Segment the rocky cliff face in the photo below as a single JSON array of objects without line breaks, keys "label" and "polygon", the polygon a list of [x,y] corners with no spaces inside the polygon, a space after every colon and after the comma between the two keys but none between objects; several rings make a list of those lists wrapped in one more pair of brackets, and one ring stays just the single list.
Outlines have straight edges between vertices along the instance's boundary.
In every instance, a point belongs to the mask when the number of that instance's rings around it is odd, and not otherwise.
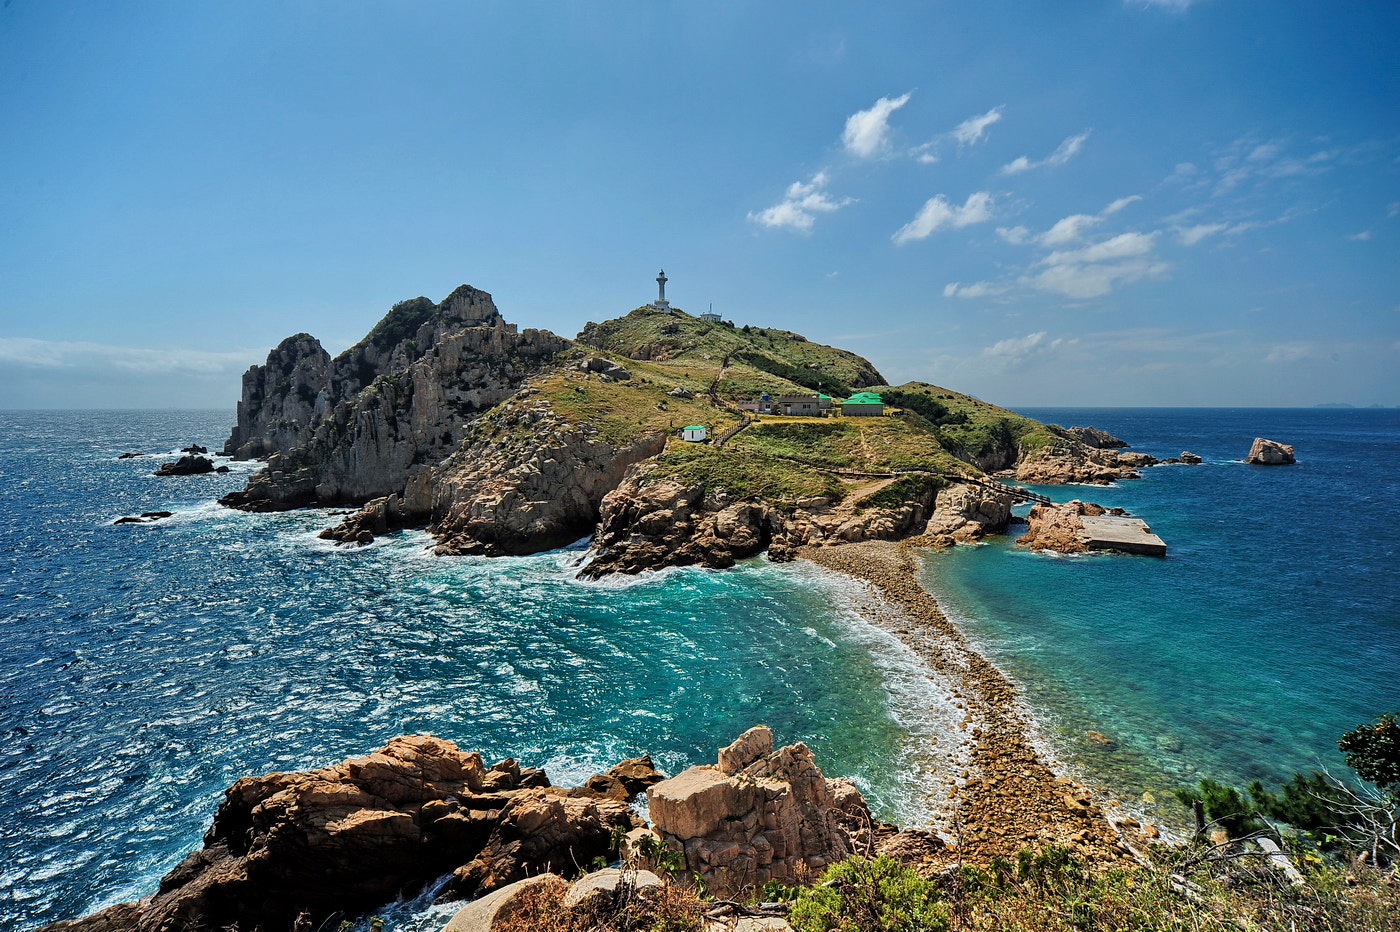
[{"label": "rocky cliff face", "polygon": [[290,450],[309,439],[317,414],[318,401],[323,404],[330,358],[317,339],[305,333],[299,333],[286,339],[270,352],[265,365],[252,367],[243,375],[241,398],[237,406],[237,423],[224,445],[223,454],[239,459],[252,459]]},{"label": "rocky cliff face", "polygon": [[621,445],[601,440],[592,425],[567,423],[544,399],[529,400],[528,395],[502,405],[480,424],[475,435],[433,472],[432,493],[433,532],[439,554],[524,554],[561,546],[588,535],[596,527],[603,498],[620,484],[629,466],[662,452],[666,435],[656,432],[644,433]]},{"label": "rocky cliff face", "polygon": [[[316,504],[360,502],[400,492],[422,479],[421,472],[454,451],[479,413],[506,399],[570,343],[546,331],[529,329],[520,332],[502,319],[487,293],[462,285],[437,306],[422,298],[397,305],[365,339],[328,363],[318,366],[312,343],[296,338],[283,344],[266,365],[249,371],[237,426],[229,442],[243,455],[272,451],[267,468],[250,479],[247,489],[225,498],[225,504],[251,510],[268,510]],[[294,387],[284,394],[268,390],[268,379],[273,376]],[[319,371],[320,381],[309,414],[306,406]]]}]

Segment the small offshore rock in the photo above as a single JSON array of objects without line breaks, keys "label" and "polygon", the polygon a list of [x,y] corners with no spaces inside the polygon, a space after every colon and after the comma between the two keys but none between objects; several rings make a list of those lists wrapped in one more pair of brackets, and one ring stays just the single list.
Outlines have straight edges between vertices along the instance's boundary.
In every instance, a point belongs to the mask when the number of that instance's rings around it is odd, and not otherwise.
[{"label": "small offshore rock", "polygon": [[1296,463],[1293,446],[1262,438],[1256,437],[1244,462],[1255,465],[1290,465]]},{"label": "small offshore rock", "polygon": [[117,457],[121,460],[129,459],[133,458],[143,457],[149,454],[134,452],[126,452]]},{"label": "small offshore rock", "polygon": [[187,454],[174,463],[165,463],[156,470],[154,475],[161,477],[203,474],[213,472],[215,468],[213,462],[206,457],[194,454]]},{"label": "small offshore rock", "polygon": [[1179,459],[1181,463],[1189,465],[1198,465],[1202,463],[1202,457],[1189,451],[1183,451],[1180,455]]}]

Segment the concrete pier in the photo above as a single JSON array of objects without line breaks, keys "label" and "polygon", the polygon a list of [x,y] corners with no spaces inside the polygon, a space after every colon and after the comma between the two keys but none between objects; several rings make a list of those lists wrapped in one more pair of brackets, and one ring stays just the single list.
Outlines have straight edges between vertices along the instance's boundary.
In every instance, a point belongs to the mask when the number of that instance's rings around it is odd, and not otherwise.
[{"label": "concrete pier", "polygon": [[1106,550],[1165,557],[1167,548],[1164,541],[1152,532],[1147,524],[1140,518],[1108,515],[1093,517],[1087,515],[1080,517],[1084,528],[1081,538],[1088,547],[1097,550]]}]

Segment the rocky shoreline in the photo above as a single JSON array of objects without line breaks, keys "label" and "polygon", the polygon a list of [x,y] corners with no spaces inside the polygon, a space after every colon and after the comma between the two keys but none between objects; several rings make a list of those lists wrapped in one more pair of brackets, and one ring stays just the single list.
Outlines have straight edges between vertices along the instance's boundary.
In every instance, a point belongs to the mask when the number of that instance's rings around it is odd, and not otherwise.
[{"label": "rocky shoreline", "polygon": [[943,615],[935,599],[918,583],[914,552],[917,542],[868,541],[831,548],[803,548],[798,556],[871,587],[879,597],[898,611],[893,616],[861,609],[867,620],[893,633],[932,669],[956,684],[954,695],[966,711],[960,726],[970,739],[970,760],[965,770],[942,776],[943,783],[928,788],[929,796],[945,798],[954,816],[954,842],[931,858],[926,866],[932,871],[958,862],[985,863],[994,857],[1014,857],[1018,851],[1056,845],[1068,847],[1088,862],[1103,866],[1128,865],[1159,836],[1155,826],[1141,824],[1109,800],[1100,799],[1086,786],[1057,773],[1032,742],[1032,727],[1018,703],[1018,690],[998,668],[972,648],[963,633]]}]

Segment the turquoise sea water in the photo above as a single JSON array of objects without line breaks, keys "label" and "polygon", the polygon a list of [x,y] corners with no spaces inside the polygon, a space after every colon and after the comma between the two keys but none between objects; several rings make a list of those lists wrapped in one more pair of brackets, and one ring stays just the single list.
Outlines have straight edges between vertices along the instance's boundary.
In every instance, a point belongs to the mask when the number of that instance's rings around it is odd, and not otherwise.
[{"label": "turquoise sea water", "polygon": [[[1140,807],[1144,791],[1162,801],[1157,814],[1179,819],[1180,812],[1163,790],[1207,776],[1241,785],[1256,778],[1269,782],[1321,767],[1346,772],[1334,742],[1340,733],[1400,705],[1400,535],[1392,514],[1400,483],[1400,412],[1389,410],[1026,409],[1025,414],[1054,424],[1093,424],[1162,459],[1189,449],[1205,458],[1203,466],[1158,466],[1113,487],[1037,487],[1057,500],[1080,498],[1138,513],[1170,547],[1166,559],[1103,554],[1068,557],[1025,552],[1007,540],[926,557],[926,581],[946,610],[1020,685],[1060,757]],[[1255,467],[1241,463],[1256,435],[1296,445],[1297,466]],[[1085,737],[1091,728],[1118,743],[1111,751]]]},{"label": "turquoise sea water", "polygon": [[[156,479],[149,474],[168,455],[117,461],[124,451],[169,453],[193,441],[214,448],[227,431],[228,412],[0,412],[0,919],[22,930],[144,894],[203,834],[224,788],[241,774],[319,766],[370,750],[404,730],[438,733],[494,759],[511,754],[567,783],[644,750],[669,772],[712,758],[715,746],[761,720],[783,741],[808,740],[828,773],[853,776],[885,817],[918,824],[931,816],[918,775],[944,765],[959,712],[910,653],[850,609],[861,594],[804,564],[774,566],[759,558],[724,573],[687,569],[595,585],[573,580],[579,549],[511,559],[429,557],[422,533],[395,534],[364,550],[337,550],[314,535],[335,520],[322,511],[250,516],[218,507],[216,497],[242,485],[254,464],[234,464],[230,475]],[[1161,457],[1191,448],[1207,465],[1160,468],[1112,489],[1043,489],[1059,499],[1076,495],[1143,514],[1172,548],[1167,560],[1111,556],[1057,558],[993,544],[928,556],[926,581],[948,610],[1020,682],[1054,752],[1126,797],[1206,774],[1228,779],[1280,775],[1330,758],[1336,733],[1400,703],[1400,599],[1394,576],[1397,534],[1386,509],[1400,485],[1400,419],[1395,412],[1128,411],[1031,412],[1058,423],[1094,423]],[[1300,466],[1266,471],[1237,464],[1256,433],[1297,445]],[[171,509],[176,517],[150,526],[111,526],[116,516]],[[1113,753],[1093,750],[1082,736],[1091,727],[1120,743]]]}]

